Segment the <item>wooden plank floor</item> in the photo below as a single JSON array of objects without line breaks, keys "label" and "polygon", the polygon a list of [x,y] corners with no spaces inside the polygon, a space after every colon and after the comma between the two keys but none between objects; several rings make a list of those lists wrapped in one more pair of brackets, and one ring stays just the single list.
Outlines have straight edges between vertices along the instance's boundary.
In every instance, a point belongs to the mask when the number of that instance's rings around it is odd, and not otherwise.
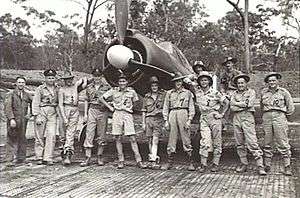
[{"label": "wooden plank floor", "polygon": [[271,172],[266,176],[257,176],[255,165],[251,164],[248,172],[244,174],[235,173],[236,164],[236,160],[228,159],[223,159],[220,173],[212,173],[208,171],[204,173],[186,171],[187,165],[179,161],[174,169],[166,171],[144,169],[146,170],[137,169],[133,160],[126,161],[126,167],[122,170],[117,170],[115,161],[111,161],[104,166],[100,167],[93,165],[89,167],[79,167],[80,158],[75,159],[75,163],[69,167],[65,167],[58,163],[51,167],[43,165],[36,165],[33,161],[27,164],[23,164],[13,168],[8,168],[4,167],[4,163],[0,163],[0,197],[47,197],[51,198],[56,197],[116,197],[120,198],[137,197],[189,197],[193,198],[210,197],[234,197],[239,198],[243,197],[290,198],[296,198],[297,181],[300,181],[296,162],[293,167],[294,175],[290,177],[284,176],[281,172],[281,161],[275,157]]}]

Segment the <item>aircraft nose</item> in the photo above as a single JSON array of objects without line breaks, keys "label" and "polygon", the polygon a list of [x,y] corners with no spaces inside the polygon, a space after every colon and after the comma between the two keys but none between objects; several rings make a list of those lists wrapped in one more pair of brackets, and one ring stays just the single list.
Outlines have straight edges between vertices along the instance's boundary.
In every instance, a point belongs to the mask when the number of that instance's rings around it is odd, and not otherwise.
[{"label": "aircraft nose", "polygon": [[129,60],[134,58],[134,55],[130,48],[127,47],[122,45],[114,45],[110,47],[107,52],[107,58],[110,64],[115,67],[119,69],[124,69],[127,67]]}]

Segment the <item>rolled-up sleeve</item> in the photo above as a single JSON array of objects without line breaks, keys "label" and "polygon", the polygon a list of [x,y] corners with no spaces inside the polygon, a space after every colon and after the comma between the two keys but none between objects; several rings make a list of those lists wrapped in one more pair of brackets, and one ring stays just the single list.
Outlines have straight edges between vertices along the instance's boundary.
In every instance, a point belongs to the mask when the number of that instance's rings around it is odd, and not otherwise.
[{"label": "rolled-up sleeve", "polygon": [[165,97],[163,106],[163,110],[162,114],[163,112],[163,117],[166,122],[168,120],[170,104],[170,99],[169,101],[170,96],[170,92],[167,92]]},{"label": "rolled-up sleeve", "polygon": [[291,94],[286,90],[284,93],[285,93],[285,97],[284,95],[285,99],[286,106],[287,108],[286,115],[292,115],[294,113],[295,109],[295,108]]},{"label": "rolled-up sleeve", "polygon": [[34,97],[33,95],[32,106],[32,113],[35,117],[35,115],[39,115],[40,113],[40,108],[41,98],[40,89],[38,88],[35,92]]},{"label": "rolled-up sleeve", "polygon": [[193,95],[190,91],[189,96],[189,112],[188,119],[191,120],[192,120],[195,114],[195,106],[193,98]]}]

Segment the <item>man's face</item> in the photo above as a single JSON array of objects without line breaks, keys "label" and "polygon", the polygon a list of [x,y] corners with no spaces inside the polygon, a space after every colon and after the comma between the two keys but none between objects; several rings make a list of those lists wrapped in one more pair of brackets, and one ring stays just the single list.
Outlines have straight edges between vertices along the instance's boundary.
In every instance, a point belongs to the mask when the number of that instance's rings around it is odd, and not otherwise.
[{"label": "man's face", "polygon": [[240,91],[244,91],[246,89],[247,83],[245,79],[243,78],[239,78],[237,81],[237,89]]},{"label": "man's face", "polygon": [[180,79],[181,80],[176,80],[175,83],[175,89],[179,89],[182,88],[183,81]]},{"label": "man's face", "polygon": [[125,89],[127,87],[128,81],[126,79],[122,78],[120,79],[119,79],[118,83],[120,88],[123,89]]},{"label": "man's face", "polygon": [[202,77],[200,80],[200,85],[202,88],[206,88],[209,87],[209,79],[206,77]]},{"label": "man's face", "polygon": [[53,76],[46,76],[45,79],[46,84],[50,85],[54,85],[54,84],[56,80],[57,79]]},{"label": "man's face", "polygon": [[232,61],[228,61],[226,64],[226,66],[225,66],[227,71],[231,72],[233,69],[234,63]]},{"label": "man's face", "polygon": [[23,90],[26,84],[25,80],[21,78],[17,78],[19,79],[16,81],[17,88],[20,90]]},{"label": "man's face", "polygon": [[67,78],[69,79],[65,79],[65,85],[68,86],[72,86],[73,82],[73,78]]},{"label": "man's face", "polygon": [[198,74],[203,71],[203,68],[200,66],[196,66],[195,69],[195,73]]},{"label": "man's face", "polygon": [[277,80],[276,76],[272,76],[268,78],[268,86],[271,88],[276,88],[278,85],[278,78]]},{"label": "man's face", "polygon": [[151,91],[155,93],[158,92],[159,87],[157,83],[152,83],[151,86]]}]

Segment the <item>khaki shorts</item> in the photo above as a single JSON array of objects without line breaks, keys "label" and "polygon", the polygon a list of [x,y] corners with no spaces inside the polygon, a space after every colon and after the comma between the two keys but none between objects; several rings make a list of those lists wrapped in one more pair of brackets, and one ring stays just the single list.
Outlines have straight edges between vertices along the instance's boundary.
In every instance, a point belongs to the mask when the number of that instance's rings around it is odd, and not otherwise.
[{"label": "khaki shorts", "polygon": [[150,117],[146,117],[146,136],[149,137],[156,136],[160,136],[162,129],[163,123],[163,119],[160,117],[156,117],[152,116]]},{"label": "khaki shorts", "polygon": [[116,110],[113,114],[112,117],[112,135],[124,135],[126,136],[131,135],[136,135],[134,127],[133,116],[132,114],[125,111]]}]

